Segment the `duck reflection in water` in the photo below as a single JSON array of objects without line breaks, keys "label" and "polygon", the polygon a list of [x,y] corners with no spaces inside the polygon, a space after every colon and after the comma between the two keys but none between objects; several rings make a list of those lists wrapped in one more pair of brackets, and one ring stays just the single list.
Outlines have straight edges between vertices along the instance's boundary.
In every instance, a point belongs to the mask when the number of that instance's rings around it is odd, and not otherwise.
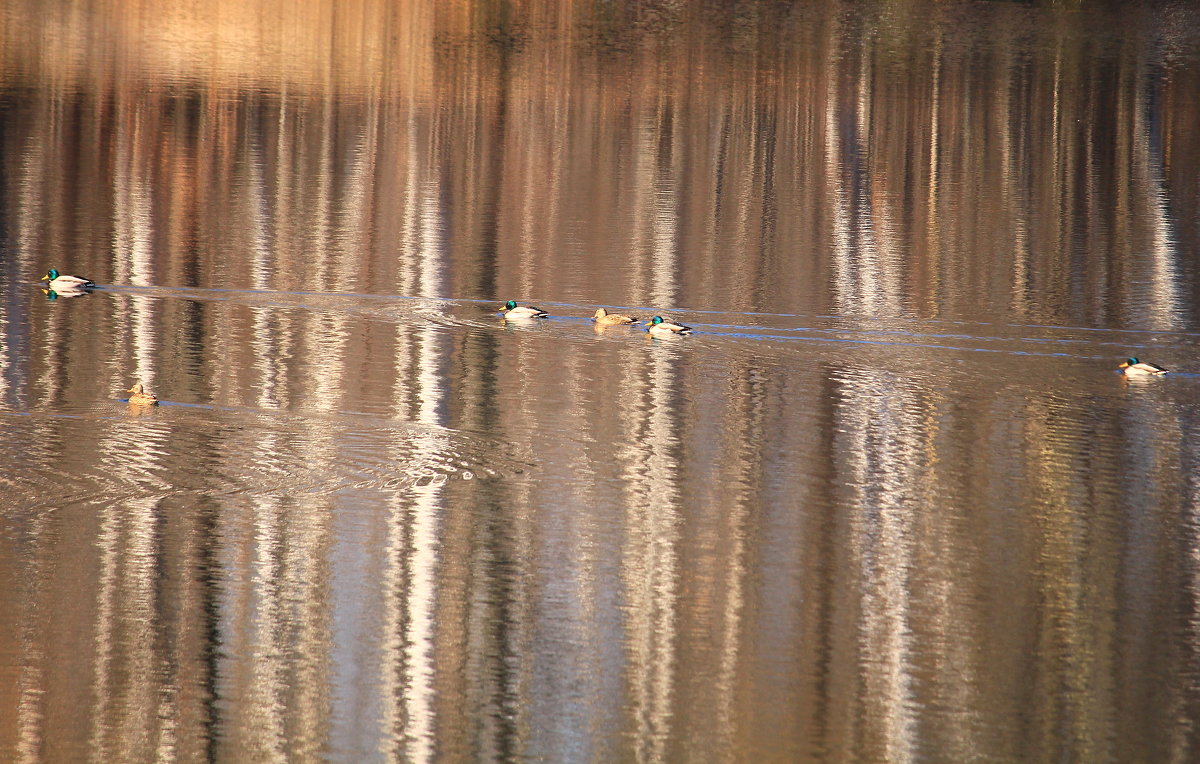
[{"label": "duck reflection in water", "polygon": [[90,290],[73,290],[60,293],[52,289],[43,288],[41,291],[46,295],[48,301],[56,301],[59,297],[70,298],[86,296],[90,294]]}]

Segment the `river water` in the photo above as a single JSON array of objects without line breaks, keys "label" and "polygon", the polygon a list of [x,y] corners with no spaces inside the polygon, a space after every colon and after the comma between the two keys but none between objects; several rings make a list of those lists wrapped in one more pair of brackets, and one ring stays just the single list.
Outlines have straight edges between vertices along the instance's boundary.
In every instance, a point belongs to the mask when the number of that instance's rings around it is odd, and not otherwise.
[{"label": "river water", "polygon": [[[7,761],[1196,761],[1200,741],[1200,15],[1191,2],[462,2],[7,1],[0,10],[0,759]],[[597,307],[688,324],[691,336],[659,338],[639,326],[594,327]],[[51,267],[99,282],[93,293],[45,293],[36,280]],[[1129,355],[1170,367],[1165,377],[1129,378],[1115,369]],[[504,321],[498,309],[509,298],[548,311],[546,319]],[[137,382],[161,399],[156,407],[125,402]]]}]

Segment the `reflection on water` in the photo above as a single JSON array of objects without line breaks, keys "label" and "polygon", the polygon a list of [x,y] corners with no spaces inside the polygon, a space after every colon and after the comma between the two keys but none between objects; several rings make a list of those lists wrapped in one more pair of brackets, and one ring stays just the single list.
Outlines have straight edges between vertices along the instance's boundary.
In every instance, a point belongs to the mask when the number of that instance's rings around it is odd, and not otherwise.
[{"label": "reflection on water", "polygon": [[[1191,760],[1195,739],[1200,443],[1200,334],[1195,277],[1199,16],[1182,3],[1076,8],[1004,3],[817,4],[509,3],[170,3],[130,10],[122,0],[58,7],[18,0],[0,11],[0,549],[0,758],[16,760],[278,759],[391,760]],[[694,325],[692,337],[659,339],[636,327],[592,328],[597,306]],[[102,283],[81,299],[43,294],[34,282],[52,265]],[[1174,369],[1165,378],[1126,379],[1114,367],[1132,353]],[[496,307],[511,298],[549,310],[539,322],[502,322]],[[156,408],[122,402],[136,381],[162,399]]]}]

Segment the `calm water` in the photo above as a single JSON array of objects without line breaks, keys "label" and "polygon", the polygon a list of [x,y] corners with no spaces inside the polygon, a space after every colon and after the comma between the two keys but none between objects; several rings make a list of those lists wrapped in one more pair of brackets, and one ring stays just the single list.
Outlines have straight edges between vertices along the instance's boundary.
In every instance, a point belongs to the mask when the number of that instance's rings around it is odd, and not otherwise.
[{"label": "calm water", "polygon": [[[235,2],[5,2],[0,10],[0,761],[1196,761],[1200,741],[1200,15],[1190,2],[632,3]],[[596,330],[589,318],[599,306],[691,324],[692,337],[657,340],[635,326]],[[36,285],[49,266],[98,280],[94,294],[50,296]],[[1171,367],[1169,376],[1136,381],[1114,371],[1131,354]],[[542,306],[548,320],[505,323],[496,311],[506,298]],[[135,381],[160,396],[157,408],[124,402]]]}]

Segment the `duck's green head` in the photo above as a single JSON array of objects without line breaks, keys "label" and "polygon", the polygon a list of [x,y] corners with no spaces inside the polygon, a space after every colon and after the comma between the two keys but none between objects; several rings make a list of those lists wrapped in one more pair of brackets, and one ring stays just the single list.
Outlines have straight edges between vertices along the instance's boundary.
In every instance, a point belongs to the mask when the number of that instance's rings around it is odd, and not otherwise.
[{"label": "duck's green head", "polygon": [[664,322],[664,320],[661,316],[655,315],[650,322],[652,326],[658,325]]},{"label": "duck's green head", "polygon": [[47,273],[43,280],[52,281],[60,277],[60,273],[55,268],[51,268]]},{"label": "duck's green head", "polygon": [[1135,357],[1129,357],[1126,362],[1129,366],[1133,366],[1139,363],[1138,359]]},{"label": "duck's green head", "polygon": [[509,300],[505,303],[504,310],[512,310],[516,308],[517,304],[515,300]]}]

